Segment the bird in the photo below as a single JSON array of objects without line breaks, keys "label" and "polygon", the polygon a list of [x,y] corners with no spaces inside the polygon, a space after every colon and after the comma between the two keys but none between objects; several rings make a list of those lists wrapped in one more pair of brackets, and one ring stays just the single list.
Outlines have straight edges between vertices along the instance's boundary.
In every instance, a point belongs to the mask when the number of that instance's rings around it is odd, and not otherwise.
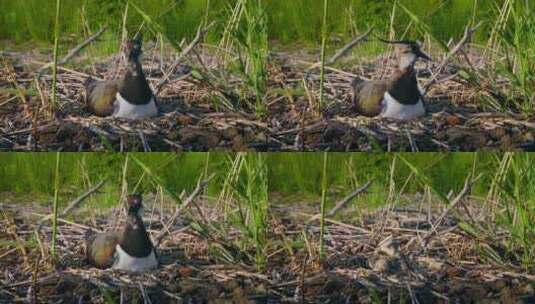
[{"label": "bird", "polygon": [[391,78],[375,81],[353,82],[353,103],[359,113],[363,116],[389,118],[402,121],[408,121],[425,115],[426,111],[424,106],[422,94],[419,89],[415,70],[414,66],[418,59],[431,60],[429,56],[422,51],[420,45],[416,42],[407,40],[401,41],[380,40],[387,43],[395,44],[395,53],[398,61],[398,65]]},{"label": "bird", "polygon": [[133,39],[127,42],[126,50],[128,63],[124,77],[118,79],[103,81],[97,81],[91,77],[86,80],[84,84],[86,92],[86,104],[90,112],[97,116],[122,118],[134,120],[157,116],[158,114],[158,108],[155,97],[145,77],[140,60],[142,53],[142,40],[140,34]]},{"label": "bird", "polygon": [[137,194],[132,194],[127,197],[127,201],[128,209],[126,222],[123,228],[118,231],[111,231],[89,235],[86,239],[86,257],[89,263],[97,268],[104,269],[113,268],[133,272],[141,272],[158,267],[158,258],[151,240],[144,226],[142,219],[143,208],[141,195]]}]

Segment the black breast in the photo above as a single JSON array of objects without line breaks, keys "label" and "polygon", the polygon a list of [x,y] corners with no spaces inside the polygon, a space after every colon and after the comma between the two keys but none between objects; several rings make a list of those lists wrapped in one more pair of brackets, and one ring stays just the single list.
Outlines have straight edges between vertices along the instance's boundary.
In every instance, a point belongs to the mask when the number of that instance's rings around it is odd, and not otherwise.
[{"label": "black breast", "polygon": [[138,217],[133,216],[129,216],[127,224],[123,232],[123,234],[119,242],[122,249],[131,256],[140,258],[149,256],[153,250],[153,246],[151,241],[144,227],[142,220]]},{"label": "black breast", "polygon": [[130,103],[138,105],[148,104],[153,96],[151,89],[143,73],[140,65],[136,65],[136,66],[128,70],[125,76],[123,84],[120,90],[121,96]]},{"label": "black breast", "polygon": [[403,74],[393,82],[390,90],[389,91],[390,95],[400,103],[407,105],[413,105],[418,103],[421,98],[421,94],[419,90],[417,80],[416,73],[412,68],[411,70]]}]

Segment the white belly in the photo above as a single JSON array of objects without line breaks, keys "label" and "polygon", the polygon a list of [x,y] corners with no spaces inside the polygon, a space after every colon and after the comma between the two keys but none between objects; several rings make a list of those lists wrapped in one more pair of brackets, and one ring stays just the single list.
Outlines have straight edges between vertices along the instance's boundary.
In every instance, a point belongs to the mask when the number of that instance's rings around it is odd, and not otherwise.
[{"label": "white belly", "polygon": [[387,92],[384,94],[383,107],[380,117],[394,119],[404,121],[412,120],[425,115],[426,112],[423,103],[420,98],[419,102],[413,105],[405,105],[400,103],[396,100]]},{"label": "white belly", "polygon": [[157,116],[158,110],[153,96],[148,104],[140,105],[131,104],[122,97],[119,92],[116,95],[115,107],[113,117],[131,119],[140,119]]},{"label": "white belly", "polygon": [[112,267],[114,269],[118,269],[133,272],[140,272],[142,271],[157,268],[158,264],[154,250],[150,254],[149,256],[141,258],[133,257],[131,256],[122,249],[118,243],[116,246],[115,261]]}]

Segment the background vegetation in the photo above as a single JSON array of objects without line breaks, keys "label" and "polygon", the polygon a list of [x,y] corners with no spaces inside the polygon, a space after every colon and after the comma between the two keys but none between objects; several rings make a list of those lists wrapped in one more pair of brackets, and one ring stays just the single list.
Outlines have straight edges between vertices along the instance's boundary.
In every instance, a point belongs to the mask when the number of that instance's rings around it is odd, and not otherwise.
[{"label": "background vegetation", "polygon": [[[487,153],[478,154],[472,153],[425,153],[407,154],[329,153],[327,175],[328,183],[332,189],[343,189],[347,191],[354,189],[370,180],[374,182],[369,192],[372,197],[366,197],[368,205],[370,198],[380,204],[385,201],[389,185],[391,181],[391,170],[393,165],[395,170],[393,178],[399,192],[402,185],[409,194],[423,191],[421,183],[411,178],[405,186],[404,184],[413,171],[396,157],[400,155],[426,174],[433,185],[442,192],[459,191],[463,186],[467,174],[473,171],[484,172],[488,179],[482,179],[480,184],[475,187],[475,193],[484,194],[488,189],[484,184],[492,177],[490,173],[495,169],[493,164],[499,156],[495,154]],[[313,195],[318,197],[321,193],[322,164],[323,155],[319,153],[272,153],[269,158],[270,189],[289,195]]]},{"label": "background vegetation", "polygon": [[[379,1],[357,0],[330,0],[329,5],[328,29],[333,38],[347,39],[372,26],[385,33],[392,28],[402,34],[412,22],[411,18],[393,7],[397,1],[404,5],[430,26],[434,34],[445,40],[462,35],[465,25],[473,19],[491,18],[502,1],[454,0],[398,0]],[[222,21],[211,33],[211,41],[218,41],[225,23],[229,16],[229,10],[240,0],[170,0],[154,1],[134,0],[133,2],[163,27],[168,35],[177,41],[194,35],[199,25],[207,19]],[[291,1],[279,0],[264,1],[270,39],[286,43],[319,43],[321,35],[323,0],[295,0]],[[52,28],[55,16],[55,1],[27,0],[14,1],[8,0],[0,0],[3,12],[0,16],[0,39],[9,39],[19,42],[30,41],[52,43],[53,35]],[[95,31],[106,23],[110,28],[108,39],[115,39],[121,35],[125,1],[81,0],[70,0],[63,3],[61,22],[64,39],[77,39],[81,35],[86,35],[88,30]],[[137,30],[143,20],[138,14],[130,12],[127,16],[127,27],[132,30]],[[415,33],[413,26],[410,30]],[[480,38],[485,38],[483,33]]]},{"label": "background vegetation", "polygon": [[[59,172],[61,189],[60,194],[63,202],[70,200],[105,178],[106,182],[101,191],[104,195],[99,198],[103,206],[109,206],[116,203],[122,190],[123,175],[127,184],[131,186],[130,193],[139,182],[137,189],[146,192],[153,192],[159,186],[178,195],[183,191],[191,192],[195,186],[200,176],[206,172],[214,173],[219,172],[224,172],[228,169],[226,161],[229,155],[224,153],[186,153],[182,154],[164,153],[135,153],[130,155],[142,163],[145,167],[140,166],[132,157],[127,158],[127,154],[103,153],[61,153]],[[33,197],[39,199],[51,199],[54,192],[54,182],[56,153],[5,153],[0,155],[0,192],[8,192],[17,197]],[[209,193],[217,193],[222,183],[222,179],[214,179],[208,189]],[[151,174],[157,177],[157,182],[145,171],[149,169]]]},{"label": "background vegetation", "polygon": [[[385,197],[385,190],[391,181],[391,170],[394,165],[393,179],[399,189],[412,173],[411,169],[400,160],[401,156],[427,175],[433,185],[443,192],[460,190],[467,175],[473,171],[485,175],[474,188],[474,193],[484,196],[488,191],[488,184],[493,178],[502,155],[489,153],[452,153],[382,154],[354,153],[329,153],[327,176],[329,186],[335,191],[349,191],[369,180],[375,180],[369,194],[376,194],[378,200]],[[210,187],[211,194],[218,194],[226,180],[226,176],[232,167],[234,153],[134,153],[130,155],[142,162],[151,173],[157,176],[161,185],[179,194],[182,190],[190,191],[194,188],[199,177],[206,172],[217,175]],[[267,171],[268,192],[282,193],[286,196],[301,195],[314,199],[321,196],[321,182],[323,171],[323,153],[268,153],[263,165]],[[0,192],[12,192],[19,195],[53,196],[56,153],[5,153],[0,155]],[[119,193],[127,154],[75,153],[62,153],[60,167],[61,184],[66,193],[83,190],[103,179],[107,179],[108,191]],[[146,170],[130,158],[126,167],[126,177],[128,184],[135,185]],[[404,188],[407,193],[421,192],[424,186],[416,179],[411,177]],[[145,175],[140,184],[140,189],[153,192],[158,184]],[[519,153],[518,158],[523,157],[530,161],[535,157],[530,155],[522,156]]]}]

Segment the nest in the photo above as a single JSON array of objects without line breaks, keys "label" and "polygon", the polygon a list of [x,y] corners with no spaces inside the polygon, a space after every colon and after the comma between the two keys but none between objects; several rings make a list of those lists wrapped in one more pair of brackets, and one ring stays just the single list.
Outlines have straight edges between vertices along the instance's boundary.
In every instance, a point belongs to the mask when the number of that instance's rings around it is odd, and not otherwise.
[{"label": "nest", "polygon": [[[116,208],[106,212],[107,216],[77,217],[73,220],[59,219],[56,262],[50,258],[51,229],[46,225],[41,226],[43,215],[52,211],[44,207],[13,205],[2,205],[2,239],[6,240],[0,251],[0,265],[3,270],[0,279],[0,302],[77,302],[100,303],[115,301],[158,303],[367,303],[386,301],[420,303],[481,303],[491,301],[526,303],[534,301],[535,276],[526,272],[515,260],[503,260],[499,263],[484,252],[503,252],[499,245],[510,237],[507,231],[495,227],[493,240],[468,233],[460,224],[469,218],[483,225],[493,222],[480,205],[463,202],[463,212],[444,212],[443,208],[422,203],[405,206],[389,206],[381,210],[363,213],[356,222],[346,222],[330,219],[326,221],[324,259],[318,263],[319,224],[313,215],[318,211],[311,207],[293,208],[272,206],[272,219],[268,224],[268,240],[265,266],[260,268],[247,261],[224,262],[213,252],[216,244],[229,246],[245,237],[237,230],[230,228],[224,239],[202,237],[191,225],[192,217],[185,212],[174,218],[176,207],[164,204],[150,207],[144,220],[153,241],[167,228],[170,233],[157,245],[161,264],[158,269],[140,274],[130,274],[122,271],[93,269],[87,264],[83,252],[84,238],[88,230],[101,231],[118,228],[122,210]],[[216,226],[226,221],[221,212],[204,198],[196,206],[203,222]]]},{"label": "nest", "polygon": [[[61,67],[58,72],[58,106],[50,112],[51,75],[48,68],[37,81],[36,72],[50,56],[43,56],[43,61],[36,60],[34,54],[3,52],[3,65],[0,98],[0,151],[99,151],[104,150],[127,151],[206,151],[210,150],[257,151],[367,151],[380,149],[386,151],[433,151],[516,150],[534,142],[535,124],[518,115],[483,110],[481,99],[492,92],[471,85],[457,76],[458,66],[448,65],[441,69],[437,62],[418,66],[420,84],[435,83],[426,94],[428,113],[424,118],[408,123],[358,116],[351,103],[351,84],[355,78],[368,79],[380,79],[390,74],[392,60],[384,56],[358,66],[349,63],[347,69],[328,68],[325,87],[326,107],[318,113],[319,79],[318,70],[308,70],[312,65],[316,54],[288,53],[271,53],[268,68],[267,92],[262,101],[265,108],[265,115],[256,115],[251,105],[255,103],[255,96],[243,91],[247,86],[245,78],[232,73],[218,58],[217,52],[208,46],[195,47],[195,56],[190,54],[185,58],[210,78],[203,79],[182,75],[183,69],[177,68],[177,57],[169,54],[163,57],[156,51],[148,51],[144,63],[144,70],[153,87],[158,87],[163,78],[166,83],[158,93],[161,115],[156,118],[138,121],[93,117],[85,110],[83,83],[88,76],[110,79],[120,75],[120,57],[113,56],[95,64],[74,69]],[[477,61],[479,56],[474,52],[471,56]],[[435,75],[437,69],[443,71]]]}]

